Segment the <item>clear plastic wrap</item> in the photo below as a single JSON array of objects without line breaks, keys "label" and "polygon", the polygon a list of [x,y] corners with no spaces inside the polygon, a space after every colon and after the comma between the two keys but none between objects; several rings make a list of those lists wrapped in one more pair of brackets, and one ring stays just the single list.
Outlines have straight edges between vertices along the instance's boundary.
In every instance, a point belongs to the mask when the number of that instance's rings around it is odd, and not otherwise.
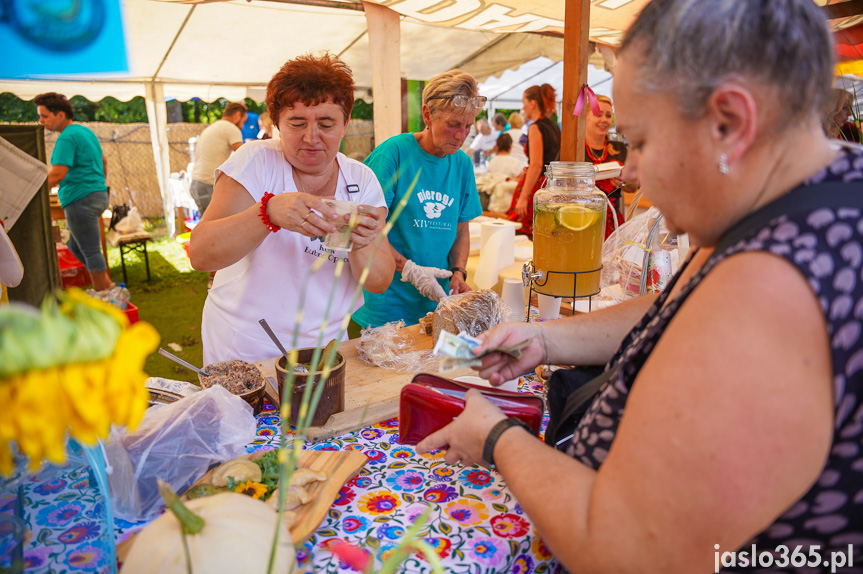
[{"label": "clear plastic wrap", "polygon": [[366,364],[400,372],[437,371],[438,359],[431,356],[431,350],[416,351],[414,340],[400,331],[406,326],[402,319],[398,321],[387,323],[379,327],[363,329],[357,344],[358,356]]},{"label": "clear plastic wrap", "polygon": [[[654,266],[669,266],[667,270],[663,269],[661,275],[676,273],[677,265],[677,237],[669,231],[657,208],[652,207],[645,212],[624,223],[607,238],[603,246],[603,265],[600,284],[603,296],[618,302],[630,298],[638,296],[641,290],[643,268],[646,254],[653,252],[650,257],[649,272],[653,272]],[[651,291],[660,291],[664,286],[664,281],[651,281]],[[652,244],[648,245],[650,229],[659,219]],[[658,267],[653,276],[660,275]]]},{"label": "clear plastic wrap", "polygon": [[441,300],[435,312],[434,322],[435,341],[437,333],[441,330],[446,330],[456,333],[463,331],[474,337],[486,331],[492,327],[506,320],[512,310],[493,289],[471,291],[447,297]]},{"label": "clear plastic wrap", "polygon": [[157,487],[156,478],[167,481],[175,491],[182,493],[212,466],[246,454],[246,445],[255,439],[256,423],[251,407],[241,398],[232,394],[221,386],[214,386],[157,409],[149,409],[137,431],[131,434],[124,428],[114,428],[106,448],[106,455],[111,468],[109,472],[109,484],[115,516],[131,522],[151,520],[159,514],[164,504]]}]

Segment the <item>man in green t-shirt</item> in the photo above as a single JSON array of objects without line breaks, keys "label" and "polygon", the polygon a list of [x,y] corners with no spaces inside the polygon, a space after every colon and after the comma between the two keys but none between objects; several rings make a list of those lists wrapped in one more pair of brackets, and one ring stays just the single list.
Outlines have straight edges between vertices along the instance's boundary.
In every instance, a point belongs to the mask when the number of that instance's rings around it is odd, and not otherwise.
[{"label": "man in green t-shirt", "polygon": [[106,180],[106,164],[100,143],[94,133],[86,127],[73,122],[74,112],[66,96],[51,92],[37,96],[34,101],[39,115],[39,122],[47,129],[59,134],[51,158],[52,167],[48,175],[49,188],[59,184],[59,199],[66,215],[67,227],[71,235],[67,246],[76,258],[84,264],[92,277],[93,288],[98,291],[106,290],[113,286],[101,248],[101,217],[109,202]]}]

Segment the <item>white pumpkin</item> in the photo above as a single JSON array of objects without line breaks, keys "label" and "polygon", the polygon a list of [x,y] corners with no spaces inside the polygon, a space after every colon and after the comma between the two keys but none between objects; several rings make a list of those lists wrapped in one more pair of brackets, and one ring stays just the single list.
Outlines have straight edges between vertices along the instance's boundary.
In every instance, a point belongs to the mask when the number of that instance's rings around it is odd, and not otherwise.
[{"label": "white pumpkin", "polygon": [[169,510],[152,522],[137,535],[120,574],[189,574],[182,530],[185,524],[191,570],[194,574],[266,574],[268,566],[273,537],[276,527],[280,528],[279,545],[273,572],[282,574],[291,571],[295,562],[295,551],[290,534],[284,524],[277,520],[277,514],[265,503],[243,494],[227,492],[192,500],[183,505],[172,491],[173,498],[166,495]]}]

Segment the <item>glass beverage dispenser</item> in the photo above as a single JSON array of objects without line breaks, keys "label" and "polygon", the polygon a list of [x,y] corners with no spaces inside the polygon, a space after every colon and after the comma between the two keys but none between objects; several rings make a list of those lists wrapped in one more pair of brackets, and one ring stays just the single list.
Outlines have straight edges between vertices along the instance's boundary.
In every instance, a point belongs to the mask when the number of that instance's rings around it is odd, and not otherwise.
[{"label": "glass beverage dispenser", "polygon": [[534,195],[533,250],[533,260],[525,264],[523,275],[526,287],[532,285],[532,290],[549,296],[578,298],[591,296],[600,292],[600,277],[602,265],[602,246],[605,232],[606,202],[605,194],[595,187],[595,169],[592,163],[562,162],[553,162],[547,167],[545,186]]}]

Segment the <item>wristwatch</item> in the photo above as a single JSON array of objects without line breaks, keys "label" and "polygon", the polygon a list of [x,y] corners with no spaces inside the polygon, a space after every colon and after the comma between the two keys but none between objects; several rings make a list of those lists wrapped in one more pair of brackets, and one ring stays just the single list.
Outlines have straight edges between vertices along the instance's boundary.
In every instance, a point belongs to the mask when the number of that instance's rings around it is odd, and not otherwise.
[{"label": "wristwatch", "polygon": [[486,439],[483,450],[482,461],[485,466],[492,470],[497,469],[493,459],[493,454],[494,448],[501,435],[509,429],[515,426],[520,426],[533,435],[533,430],[524,422],[515,418],[507,418],[498,422],[491,430]]},{"label": "wristwatch", "polygon": [[460,272],[462,273],[464,278],[466,279],[467,274],[465,269],[460,267],[455,266],[457,267],[453,267],[449,270],[454,274],[456,272]]}]

